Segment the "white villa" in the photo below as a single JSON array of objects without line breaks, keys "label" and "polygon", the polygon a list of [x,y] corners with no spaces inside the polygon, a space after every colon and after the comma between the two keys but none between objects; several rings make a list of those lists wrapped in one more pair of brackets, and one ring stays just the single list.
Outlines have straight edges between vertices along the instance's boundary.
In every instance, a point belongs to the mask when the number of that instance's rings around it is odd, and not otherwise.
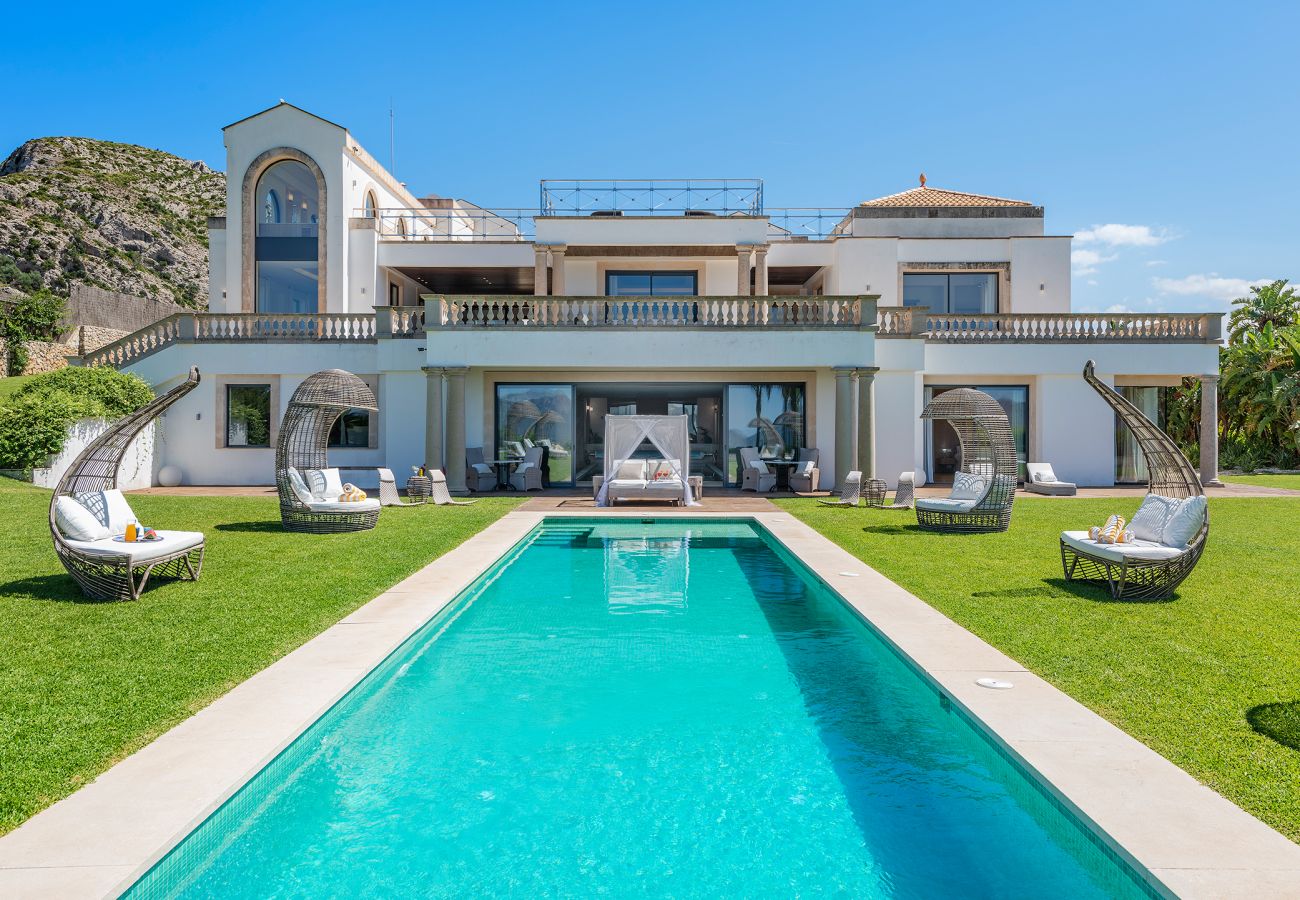
[{"label": "white villa", "polygon": [[[1158,419],[1165,389],[1187,376],[1216,381],[1222,318],[1217,314],[1081,314],[1070,311],[1070,236],[1047,233],[1043,207],[1027,202],[921,186],[838,210],[766,208],[759,180],[543,181],[535,209],[485,209],[466,200],[412,195],[340,126],[284,102],[226,127],[227,215],[210,220],[210,311],[168,318],[90,355],[88,364],[114,364],[163,390],[198,365],[203,383],[164,416],[154,466],[176,465],[187,484],[271,484],[278,424],[292,391],[309,373],[336,367],[358,374],[374,388],[381,410],[346,414],[330,449],[333,465],[408,470],[415,464],[444,469],[453,491],[466,490],[466,455],[481,448],[486,460],[528,442],[546,446],[550,485],[586,485],[601,469],[605,414],[686,414],[691,424],[691,472],[716,485],[736,485],[738,448],[754,447],[778,457],[807,446],[820,450],[821,488],[831,488],[852,468],[894,483],[901,471],[915,471],[918,482],[951,480],[958,444],[949,426],[918,418],[929,397],[952,387],[973,385],[992,394],[1010,413],[1021,461],[1050,461],[1061,478],[1090,486],[1143,479],[1137,445],[1117,433],[1114,415],[1080,376],[1085,363]],[[1216,477],[1215,390],[1208,390],[1201,465],[1203,482]]]}]

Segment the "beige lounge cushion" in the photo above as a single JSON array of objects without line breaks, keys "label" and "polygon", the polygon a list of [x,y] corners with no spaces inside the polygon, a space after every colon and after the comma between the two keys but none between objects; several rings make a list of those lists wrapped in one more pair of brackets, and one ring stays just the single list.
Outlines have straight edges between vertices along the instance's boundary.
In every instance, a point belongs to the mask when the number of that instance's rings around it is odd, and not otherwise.
[{"label": "beige lounge cushion", "polygon": [[1113,562],[1122,562],[1126,559],[1155,561],[1173,559],[1183,554],[1185,550],[1150,541],[1138,540],[1132,543],[1110,544],[1092,541],[1086,531],[1067,531],[1062,533],[1061,537],[1064,542],[1083,553]]},{"label": "beige lounge cushion", "polygon": [[92,557],[128,556],[132,564],[142,564],[189,549],[195,548],[204,542],[203,533],[176,531],[157,531],[162,540],[154,542],[126,542],[115,540],[111,537],[89,542],[68,540],[68,544],[81,554]]},{"label": "beige lounge cushion", "polygon": [[55,521],[61,535],[70,542],[93,542],[108,538],[112,535],[106,524],[82,503],[70,496],[59,496],[55,502]]},{"label": "beige lounge cushion", "polygon": [[645,481],[645,476],[646,464],[644,460],[627,460],[619,465],[615,478],[618,480],[630,480]]},{"label": "beige lounge cushion", "polygon": [[380,508],[380,500],[372,498],[360,501],[350,502],[338,500],[316,501],[308,505],[311,512],[326,512],[357,513]]},{"label": "beige lounge cushion", "polygon": [[918,509],[937,512],[954,512],[961,513],[973,511],[979,499],[962,500],[951,498],[922,498],[916,500],[914,504]]}]

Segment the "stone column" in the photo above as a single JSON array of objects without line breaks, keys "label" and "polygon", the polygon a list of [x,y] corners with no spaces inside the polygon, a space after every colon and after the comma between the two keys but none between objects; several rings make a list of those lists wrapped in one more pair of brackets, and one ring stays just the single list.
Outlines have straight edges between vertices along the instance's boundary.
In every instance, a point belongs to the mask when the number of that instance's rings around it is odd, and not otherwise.
[{"label": "stone column", "polygon": [[547,246],[534,244],[535,258],[535,283],[534,296],[546,296],[548,292],[547,277]]},{"label": "stone column", "polygon": [[834,369],[836,381],[835,456],[835,484],[837,488],[842,486],[849,471],[853,469],[857,454],[855,426],[855,368],[846,366],[841,366]]},{"label": "stone column", "polygon": [[879,371],[878,367],[864,367],[857,370],[858,377],[857,418],[857,468],[861,471],[864,480],[875,477],[874,379],[875,374]]},{"label": "stone column", "polygon": [[750,277],[751,253],[753,249],[751,245],[737,245],[738,269],[737,296],[750,296]]},{"label": "stone column", "polygon": [[768,250],[768,246],[757,246],[755,250],[755,294],[759,296],[767,296],[769,292],[767,263],[766,258]]},{"label": "stone column", "polygon": [[462,494],[467,492],[465,472],[466,464],[466,430],[465,385],[466,367],[450,367],[446,369],[448,382],[446,412],[446,452],[447,458],[445,470],[449,491],[456,494]]},{"label": "stone column", "polygon": [[552,260],[552,295],[561,296],[566,295],[564,264],[566,245],[550,245]]},{"label": "stone column", "polygon": [[1200,375],[1201,389],[1200,437],[1200,478],[1203,486],[1222,486],[1218,476],[1218,395],[1219,373]]},{"label": "stone column", "polygon": [[424,464],[427,470],[443,469],[443,369],[436,367],[422,367],[426,377],[426,412]]}]

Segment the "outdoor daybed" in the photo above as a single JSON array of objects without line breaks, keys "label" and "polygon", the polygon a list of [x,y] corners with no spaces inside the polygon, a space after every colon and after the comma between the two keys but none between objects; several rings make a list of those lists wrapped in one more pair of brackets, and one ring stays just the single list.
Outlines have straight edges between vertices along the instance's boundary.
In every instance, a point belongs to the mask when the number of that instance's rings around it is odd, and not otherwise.
[{"label": "outdoor daybed", "polygon": [[914,503],[920,528],[928,530],[971,533],[1006,531],[1009,526],[1017,478],[1018,461],[1008,416],[996,400],[984,392],[969,388],[957,388],[940,393],[924,409],[921,419],[947,420],[957,434],[960,442],[960,468],[955,472],[952,490],[948,498],[918,498]]},{"label": "outdoor daybed", "polygon": [[128,446],[156,417],[198,385],[200,378],[197,368],[192,368],[186,380],[137,411],[112,424],[73,461],[60,480],[51,497],[49,524],[58,558],[87,597],[98,600],[137,600],[152,574],[197,580],[201,571],[205,545],[203,533],[157,530],[158,542],[124,542],[123,537],[128,523],[139,520],[116,485],[119,466]]},{"label": "outdoor daybed", "polygon": [[[676,460],[635,459],[626,461],[620,466],[615,478],[610,479],[607,495],[611,505],[620,500],[653,500],[683,503],[683,492],[679,478],[674,473]],[[702,477],[689,478],[693,497],[698,500],[701,492]],[[597,475],[593,477],[593,496],[598,496],[604,480],[603,476]]]},{"label": "outdoor daybed", "polygon": [[280,431],[276,455],[275,468],[283,528],[290,531],[318,533],[346,532],[372,529],[377,523],[381,506],[379,499],[345,500],[339,469],[327,467],[327,448],[329,435],[334,422],[348,409],[378,410],[373,392],[359,377],[342,370],[333,369],[315,373],[304,380],[291,397]]},{"label": "outdoor daybed", "polygon": [[1091,359],[1084,368],[1084,378],[1115,411],[1119,418],[1132,431],[1143,453],[1149,473],[1149,492],[1127,526],[1135,541],[1112,544],[1091,540],[1088,531],[1066,531],[1061,534],[1060,545],[1065,579],[1105,585],[1114,599],[1167,599],[1190,573],[1203,552],[1209,529],[1208,504],[1197,474],[1175,443],[1133,404],[1096,377]]},{"label": "outdoor daybed", "polygon": [[1074,496],[1077,492],[1077,486],[1073,483],[1058,480],[1050,463],[1032,463],[1026,463],[1027,479],[1024,486],[1026,491],[1049,496]]}]

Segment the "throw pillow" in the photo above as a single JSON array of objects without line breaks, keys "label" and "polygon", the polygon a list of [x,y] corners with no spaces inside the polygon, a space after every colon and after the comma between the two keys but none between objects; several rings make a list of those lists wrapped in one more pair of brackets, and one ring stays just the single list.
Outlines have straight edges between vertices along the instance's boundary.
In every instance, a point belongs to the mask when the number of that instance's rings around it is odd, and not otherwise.
[{"label": "throw pillow", "polygon": [[315,498],[302,475],[294,466],[287,469],[287,476],[292,490],[298,502],[308,506],[315,501]]},{"label": "throw pillow", "polygon": [[803,477],[811,477],[813,471],[815,467],[815,460],[805,460],[798,466],[798,474]]},{"label": "throw pillow", "polygon": [[88,509],[71,496],[61,496],[56,500],[55,509],[56,526],[66,539],[88,542],[106,539],[111,536],[109,529]]},{"label": "throw pillow", "polygon": [[761,460],[755,460],[750,463],[750,468],[762,475],[768,474],[769,470],[765,462]]},{"label": "throw pillow", "polygon": [[485,463],[474,463],[472,467],[478,473],[486,475],[493,475],[494,473],[492,467]]},{"label": "throw pillow", "polygon": [[950,495],[951,499],[962,500],[980,500],[985,493],[986,484],[983,478],[969,473],[959,472],[954,475],[953,488]]},{"label": "throw pillow", "polygon": [[1200,530],[1205,521],[1208,502],[1205,496],[1193,496],[1181,501],[1165,526],[1162,543],[1170,547],[1184,548]]},{"label": "throw pillow", "polygon": [[1177,499],[1156,494],[1148,494],[1128,524],[1138,539],[1160,543],[1164,543],[1164,533],[1169,520],[1178,509],[1182,501]]}]

